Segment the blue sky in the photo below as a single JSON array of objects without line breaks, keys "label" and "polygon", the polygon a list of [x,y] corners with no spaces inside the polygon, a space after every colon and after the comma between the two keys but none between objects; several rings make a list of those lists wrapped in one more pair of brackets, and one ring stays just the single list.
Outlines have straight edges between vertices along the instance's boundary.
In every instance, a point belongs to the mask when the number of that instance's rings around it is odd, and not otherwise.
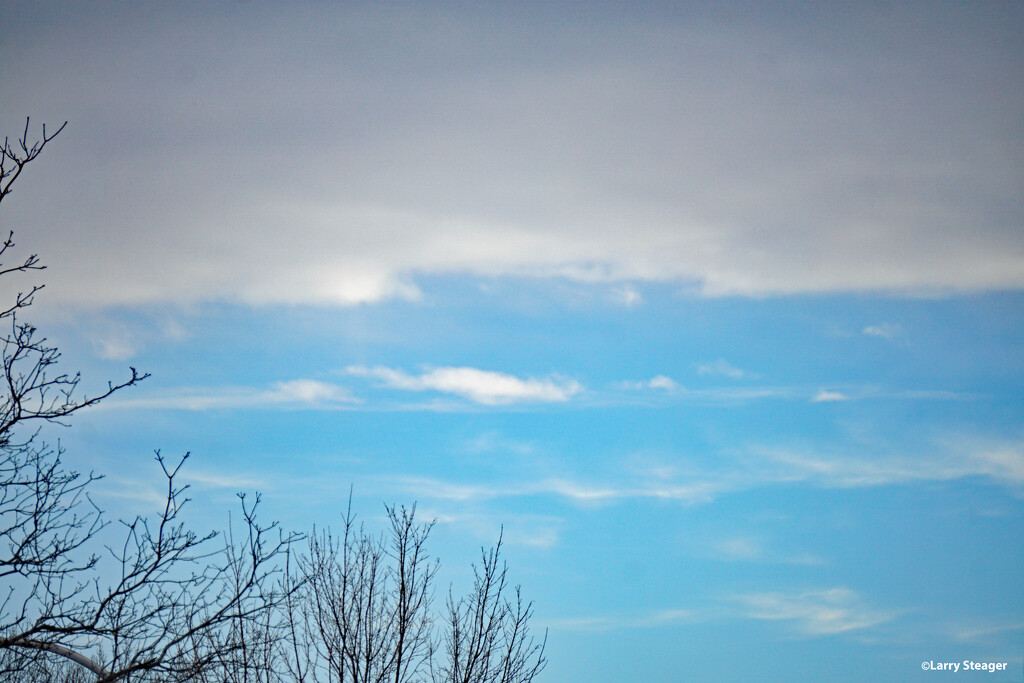
[{"label": "blue sky", "polygon": [[985,3],[861,3],[843,10],[802,3],[585,5],[324,4],[125,5],[6,3],[0,35],[0,121],[11,136],[25,123],[69,124],[4,201],[3,227],[49,265],[35,319],[91,387],[121,377],[130,364],[153,374],[144,384],[81,416],[60,437],[74,466],[107,474],[97,496],[113,515],[146,511],[160,495],[152,451],[194,454],[187,469],[198,526],[222,526],[237,491],[262,491],[265,516],[297,530],[337,522],[351,486],[357,511],[372,525],[387,502],[416,503],[423,519],[436,518],[432,550],[443,562],[442,584],[467,585],[470,561],[503,530],[511,572],[536,604],[536,627],[550,631],[547,680],[906,681],[950,676],[920,669],[922,661],[1007,661],[1007,673],[956,673],[958,680],[1019,681],[1024,675],[1024,204],[1022,3]]}]

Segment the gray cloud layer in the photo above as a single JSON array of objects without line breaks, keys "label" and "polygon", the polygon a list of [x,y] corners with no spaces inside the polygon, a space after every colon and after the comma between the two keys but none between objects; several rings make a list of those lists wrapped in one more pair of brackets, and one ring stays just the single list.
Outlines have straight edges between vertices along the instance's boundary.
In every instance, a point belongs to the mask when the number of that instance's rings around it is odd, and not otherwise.
[{"label": "gray cloud layer", "polygon": [[636,280],[675,281],[712,295],[885,290],[923,292],[1024,288],[1022,95],[1024,5],[998,2],[971,9],[926,3],[852,10],[793,5],[667,14],[648,6],[620,16],[597,4],[586,10],[454,10],[449,6],[182,6],[70,5],[60,12],[30,4],[12,7],[1,31],[0,122],[8,134],[18,131],[26,114],[51,123],[72,122],[4,205],[4,224],[53,266],[49,298],[79,305],[198,301],[352,303],[418,295],[417,274],[556,276],[596,282]]}]

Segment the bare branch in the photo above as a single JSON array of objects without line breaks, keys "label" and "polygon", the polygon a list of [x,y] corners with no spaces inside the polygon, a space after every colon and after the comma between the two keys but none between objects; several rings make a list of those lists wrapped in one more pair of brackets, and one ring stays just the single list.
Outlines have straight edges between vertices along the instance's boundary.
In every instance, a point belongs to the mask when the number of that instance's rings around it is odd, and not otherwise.
[{"label": "bare branch", "polygon": [[446,658],[432,670],[434,683],[530,683],[546,666],[546,637],[538,644],[529,634],[528,624],[532,616],[532,603],[523,603],[518,585],[513,590],[514,598],[508,598],[507,565],[500,558],[502,539],[500,535],[497,544],[489,551],[482,551],[482,563],[475,568],[474,591],[456,601],[450,592],[448,600],[448,631],[445,637]]},{"label": "bare branch", "polygon": [[[18,317],[44,286],[38,283],[0,307],[0,317],[10,329],[0,337],[0,574],[8,588],[0,594],[0,678],[26,683],[71,683],[129,681],[136,683],[276,683],[326,680],[356,683],[531,683],[544,667],[546,638],[539,643],[528,634],[533,605],[507,584],[507,567],[500,557],[502,541],[482,555],[472,592],[456,601],[449,589],[443,639],[434,634],[438,621],[432,612],[433,582],[439,566],[426,551],[433,524],[415,521],[416,509],[385,505],[388,527],[376,536],[355,522],[350,494],[340,536],[313,528],[305,555],[291,552],[300,536],[258,521],[259,497],[239,496],[241,519],[224,533],[197,534],[183,520],[189,486],[180,482],[188,453],[175,462],[155,453],[165,486],[162,506],[152,515],[121,521],[116,545],[102,513],[89,496],[89,488],[99,477],[65,468],[61,443],[49,447],[39,436],[45,426],[65,426],[66,419],[149,377],[131,367],[129,377],[90,394],[79,391],[80,376],[59,371],[60,351]],[[23,171],[65,127],[30,142],[28,118],[21,137],[0,146],[0,202]],[[36,254],[0,265],[0,278],[44,269]],[[15,243],[11,233],[0,245],[0,261],[9,260]]]},{"label": "bare branch", "polygon": [[21,137],[13,144],[6,136],[0,149],[0,201],[11,192],[11,187],[20,175],[27,164],[37,158],[47,144],[63,131],[67,124],[65,121],[55,132],[47,135],[45,123],[42,127],[42,135],[40,139],[34,142],[29,143],[30,118],[27,117],[24,131]]},{"label": "bare branch", "polygon": [[[156,515],[122,522],[123,540],[116,546],[100,546],[106,533],[101,511],[87,495],[97,476],[65,469],[59,444],[53,449],[40,439],[41,426],[64,426],[66,418],[148,378],[132,367],[128,378],[89,395],[79,391],[80,375],[58,371],[59,350],[17,318],[20,311],[31,305],[42,285],[36,285],[0,309],[0,318],[9,320],[9,332],[0,337],[0,575],[9,587],[0,597],[0,661],[29,667],[43,676],[51,670],[43,654],[59,656],[81,665],[106,682],[152,676],[193,679],[227,663],[246,647],[243,636],[269,621],[283,595],[279,589],[277,560],[297,537],[257,521],[258,495],[251,503],[241,496],[242,533],[196,535],[180,518],[189,486],[178,483],[188,453],[172,466],[157,452],[156,458],[166,483],[164,506]],[[64,127],[30,142],[28,119],[24,132],[14,143],[5,138],[0,149],[0,202],[6,197],[23,170]],[[35,253],[7,267],[0,263],[0,277],[44,269]],[[7,260],[15,243],[10,233],[0,246],[0,258]]]}]

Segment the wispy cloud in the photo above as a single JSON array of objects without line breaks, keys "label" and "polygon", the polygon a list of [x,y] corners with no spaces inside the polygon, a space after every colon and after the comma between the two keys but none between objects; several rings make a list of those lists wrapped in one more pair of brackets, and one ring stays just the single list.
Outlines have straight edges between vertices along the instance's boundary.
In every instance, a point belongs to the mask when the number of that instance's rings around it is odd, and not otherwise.
[{"label": "wispy cloud", "polygon": [[113,330],[106,330],[104,334],[92,336],[91,341],[96,352],[101,358],[108,360],[126,360],[131,358],[136,354],[139,345],[137,339],[124,328]]},{"label": "wispy cloud", "polygon": [[524,513],[505,513],[497,515],[473,506],[469,510],[459,511],[452,511],[450,506],[418,507],[417,513],[422,519],[433,520],[440,524],[457,526],[485,544],[492,544],[501,536],[504,545],[538,548],[549,548],[554,546],[560,541],[565,523],[563,518],[555,516]]},{"label": "wispy cloud", "polygon": [[921,481],[948,481],[974,476],[985,477],[1002,484],[1017,487],[1024,483],[1024,445],[1018,441],[991,441],[980,439],[951,437],[934,441],[925,455],[844,453],[776,448],[756,448],[753,452],[770,468],[761,475],[779,481],[809,481],[823,486],[840,488],[897,484]]},{"label": "wispy cloud", "polygon": [[739,618],[790,623],[795,633],[812,638],[864,631],[891,621],[900,615],[898,611],[874,608],[857,593],[844,587],[824,589],[795,592],[758,592],[731,596],[699,608],[670,608],[642,614],[571,617],[551,620],[546,623],[550,628],[569,631],[598,632],[659,627],[669,625],[695,624],[716,620]]},{"label": "wispy cloud", "polygon": [[879,323],[881,324],[869,325],[862,329],[862,334],[868,336],[890,340],[897,339],[903,337],[904,333],[902,329],[899,325],[888,323]]},{"label": "wispy cloud", "polygon": [[744,615],[750,619],[792,622],[796,630],[808,636],[815,637],[833,635],[866,629],[892,620],[899,614],[895,611],[877,609],[870,606],[855,592],[846,588],[839,587],[829,589],[808,591],[795,593],[763,592],[735,596],[734,600],[745,607]]},{"label": "wispy cloud", "polygon": [[671,625],[694,623],[702,620],[703,616],[697,611],[686,609],[665,609],[646,614],[634,615],[612,616],[573,617],[550,620],[545,624],[553,629],[567,631],[602,632],[624,629],[638,629],[653,628]]},{"label": "wispy cloud", "polygon": [[820,390],[811,400],[812,403],[817,403],[840,402],[849,400],[849,396],[839,392],[824,390]]},{"label": "wispy cloud", "polygon": [[271,391],[266,393],[265,397],[269,400],[277,402],[288,402],[292,401],[310,404],[316,404],[342,402],[350,402],[352,399],[348,391],[340,386],[310,379],[299,379],[275,383]]},{"label": "wispy cloud", "polygon": [[643,303],[643,295],[637,287],[629,283],[616,287],[612,291],[612,299],[616,302],[625,306],[630,307]]},{"label": "wispy cloud", "polygon": [[[873,385],[847,385],[840,388],[817,388],[794,385],[723,385],[700,388],[684,387],[669,376],[659,375],[647,380],[627,380],[614,383],[611,388],[625,392],[659,391],[665,397],[689,402],[730,403],[738,404],[764,400],[795,401],[808,401],[812,403],[831,403],[857,400],[958,401],[978,399],[981,395],[944,390],[891,389]],[[750,373],[738,370],[733,375],[734,379],[756,377]],[[713,374],[714,370],[702,366],[704,374]]]},{"label": "wispy cloud", "polygon": [[159,314],[133,319],[119,319],[108,313],[101,313],[97,315],[85,315],[78,328],[82,336],[90,342],[96,355],[103,359],[121,361],[131,359],[141,351],[157,342],[180,341],[188,337],[189,333],[174,316]]},{"label": "wispy cloud", "polygon": [[670,393],[682,389],[678,383],[670,377],[659,374],[648,380],[642,381],[622,381],[615,386],[628,391],[653,390],[658,390]]},{"label": "wispy cloud", "polygon": [[653,389],[660,389],[668,391],[673,391],[681,387],[671,378],[664,375],[657,375],[648,381],[647,385]]},{"label": "wispy cloud", "polygon": [[1004,441],[964,436],[954,436],[942,441],[953,455],[960,460],[964,469],[999,480],[1024,484],[1024,441]]},{"label": "wispy cloud", "polygon": [[380,366],[351,366],[345,369],[348,374],[376,379],[389,388],[411,391],[434,391],[455,395],[482,405],[505,405],[522,402],[565,402],[583,391],[583,386],[575,380],[555,375],[539,379],[530,377],[524,379],[508,374],[469,367],[442,367],[426,369],[421,375],[411,375],[401,370]]},{"label": "wispy cloud", "polygon": [[717,559],[733,562],[749,562],[771,564],[816,565],[824,564],[824,559],[810,553],[785,554],[768,547],[762,540],[746,536],[738,536],[721,539],[712,544],[713,556]]},{"label": "wispy cloud", "polygon": [[[130,509],[132,514],[148,514],[162,508],[167,499],[166,481],[160,486],[163,477],[156,464],[149,464],[154,474],[153,478],[114,476],[104,477],[96,493],[100,498],[119,501],[121,506]],[[185,468],[176,480],[179,485],[186,485],[193,489],[200,489],[225,493],[269,491],[275,488],[273,481],[264,476],[254,475],[248,472],[228,471],[212,472]]]},{"label": "wispy cloud", "polygon": [[230,472],[217,472],[193,471],[189,470],[185,475],[187,482],[203,488],[222,489],[229,489],[233,491],[252,490],[265,491],[273,487],[271,480],[263,476],[256,476],[248,473]]},{"label": "wispy cloud", "polygon": [[954,639],[961,642],[974,642],[983,639],[988,639],[993,635],[1018,631],[1024,631],[1024,621],[1008,621],[1004,622],[981,624],[977,623],[971,624],[958,624],[950,629],[951,634]]},{"label": "wispy cloud", "polygon": [[312,379],[296,379],[272,383],[268,388],[242,387],[190,387],[176,389],[143,397],[106,402],[100,407],[187,410],[195,411],[221,409],[252,409],[273,407],[291,409],[333,409],[350,407],[359,401],[345,387]]},{"label": "wispy cloud", "polygon": [[[461,502],[530,496],[555,496],[583,506],[606,505],[628,500],[664,500],[686,505],[707,504],[725,493],[806,482],[824,488],[853,488],[894,485],[925,481],[951,481],[968,477],[987,477],[996,483],[1016,489],[1024,486],[1024,444],[1012,443],[933,445],[927,456],[823,452],[781,448],[756,447],[741,455],[719,459],[713,469],[694,463],[684,469],[656,464],[623,470],[614,480],[594,481],[569,476],[547,477],[500,483],[459,482],[430,477],[406,476],[388,480],[420,498]],[[714,551],[724,559],[800,564],[819,564],[821,559],[811,554],[789,555],[771,552],[753,538],[722,539]]]},{"label": "wispy cloud", "polygon": [[141,508],[137,513],[151,512],[160,508],[166,501],[166,489],[162,489],[150,482],[131,481],[119,478],[107,478],[102,486],[97,489],[96,494],[98,498],[127,502],[130,507]]},{"label": "wispy cloud", "polygon": [[764,557],[764,549],[762,543],[754,539],[746,537],[739,537],[721,540],[714,545],[714,549],[718,555],[727,560],[737,560],[746,561],[759,560]]},{"label": "wispy cloud", "polygon": [[470,453],[485,454],[499,453],[504,454],[511,454],[519,456],[526,456],[535,454],[538,449],[535,443],[509,437],[499,431],[491,430],[464,441],[460,444],[460,448]]},{"label": "wispy cloud", "polygon": [[592,483],[563,477],[496,485],[452,482],[428,477],[403,477],[396,480],[397,484],[418,495],[428,498],[462,501],[521,496],[552,495],[583,504],[596,504],[627,499],[650,499],[673,500],[685,503],[708,502],[725,487],[722,483],[709,480],[698,480],[676,483],[668,482],[639,483],[631,485]]},{"label": "wispy cloud", "polygon": [[734,366],[724,359],[719,359],[711,362],[702,364],[697,367],[698,374],[703,375],[719,375],[727,377],[731,379],[740,379],[750,374]]}]

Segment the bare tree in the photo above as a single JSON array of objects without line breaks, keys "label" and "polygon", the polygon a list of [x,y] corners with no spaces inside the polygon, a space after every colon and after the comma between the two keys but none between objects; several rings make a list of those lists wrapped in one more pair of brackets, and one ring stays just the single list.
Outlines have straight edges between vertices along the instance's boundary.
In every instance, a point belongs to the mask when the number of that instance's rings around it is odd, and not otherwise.
[{"label": "bare tree", "polygon": [[[432,524],[416,524],[413,510],[386,507],[390,524],[385,537],[369,535],[362,526],[356,527],[350,501],[339,539],[326,530],[309,537],[309,555],[301,558],[299,576],[304,588],[286,612],[289,672],[296,682],[328,680],[334,683],[411,682],[454,683],[531,683],[544,667],[546,638],[538,644],[529,634],[533,603],[523,603],[519,588],[507,586],[507,565],[501,559],[501,538],[493,549],[482,551],[482,565],[474,568],[475,580],[472,592],[457,601],[449,592],[446,619],[438,620],[431,612],[432,583],[438,566],[426,556],[425,546]],[[437,636],[438,625],[445,635]]]},{"label": "bare tree", "polygon": [[[50,446],[40,438],[42,425],[64,425],[67,417],[147,378],[132,367],[129,378],[90,396],[79,391],[80,376],[57,371],[60,352],[19,317],[43,286],[34,284],[26,293],[19,292],[7,308],[0,310],[0,324],[10,325],[2,340],[2,394],[0,398],[0,576],[8,585],[0,600],[0,664],[14,680],[31,681],[33,676],[74,681],[74,672],[45,658],[55,654],[82,667],[97,681],[194,679],[243,650],[238,629],[263,622],[282,598],[275,581],[276,561],[294,538],[281,534],[274,524],[264,525],[257,521],[258,498],[250,504],[241,498],[243,534],[225,538],[215,533],[197,535],[180,518],[187,488],[176,481],[187,454],[173,467],[156,454],[166,485],[165,504],[157,514],[122,523],[123,542],[103,549],[107,523],[88,493],[98,476],[65,469],[61,445]],[[0,201],[10,194],[13,182],[65,126],[30,143],[28,120],[24,133],[15,143],[5,139],[0,150]],[[9,266],[0,265],[0,278],[43,270],[35,253]],[[10,234],[0,247],[0,258],[8,258],[14,245]]]},{"label": "bare tree", "polygon": [[[531,683],[544,666],[546,638],[538,644],[528,633],[533,606],[507,585],[507,567],[500,558],[501,542],[483,554],[472,593],[456,601],[449,591],[444,637],[435,635],[438,622],[432,612],[433,581],[439,565],[428,556],[425,545],[433,525],[415,522],[415,508],[387,506],[388,530],[376,537],[355,523],[350,497],[340,538],[314,529],[305,555],[291,551],[297,536],[257,521],[258,496],[250,503],[240,496],[242,514],[238,530],[198,535],[184,523],[181,512],[188,500],[179,476],[188,454],[172,465],[156,452],[166,489],[161,509],[151,516],[120,522],[120,543],[106,544],[118,528],[108,524],[88,493],[100,476],[66,469],[60,444],[49,446],[41,437],[42,426],[64,426],[71,415],[147,378],[132,367],[128,378],[91,395],[79,392],[80,376],[58,372],[60,352],[19,317],[43,286],[35,284],[0,310],[0,324],[10,329],[1,339],[0,440],[0,577],[7,585],[0,597],[0,677],[19,683],[72,683],[125,681],[139,683],[316,683]],[[0,147],[0,202],[11,192],[11,184],[65,126],[30,143],[28,120],[21,138]],[[43,270],[35,253],[4,267],[14,243],[10,234],[0,246],[0,279]]]},{"label": "bare tree", "polygon": [[17,683],[93,683],[97,678],[91,671],[72,661],[61,658],[55,658],[44,651],[19,649],[0,650],[0,673],[5,681]]},{"label": "bare tree", "polygon": [[501,558],[501,537],[490,551],[482,551],[482,563],[474,568],[475,580],[472,593],[456,601],[450,593],[447,601],[448,613],[445,638],[445,655],[433,670],[434,683],[530,683],[546,666],[545,650],[546,636],[539,644],[529,634],[529,623],[532,617],[532,603],[523,603],[519,585],[513,588],[510,596],[507,581],[507,565]]},{"label": "bare tree", "polygon": [[425,544],[432,525],[415,522],[415,509],[386,507],[390,527],[387,536],[370,536],[362,526],[356,527],[350,501],[340,538],[335,538],[329,530],[310,535],[308,556],[300,558],[299,569],[303,586],[300,599],[289,605],[287,620],[291,636],[289,666],[296,681],[327,679],[339,683],[408,683],[422,679],[432,653],[431,582],[437,568],[426,553]]}]

